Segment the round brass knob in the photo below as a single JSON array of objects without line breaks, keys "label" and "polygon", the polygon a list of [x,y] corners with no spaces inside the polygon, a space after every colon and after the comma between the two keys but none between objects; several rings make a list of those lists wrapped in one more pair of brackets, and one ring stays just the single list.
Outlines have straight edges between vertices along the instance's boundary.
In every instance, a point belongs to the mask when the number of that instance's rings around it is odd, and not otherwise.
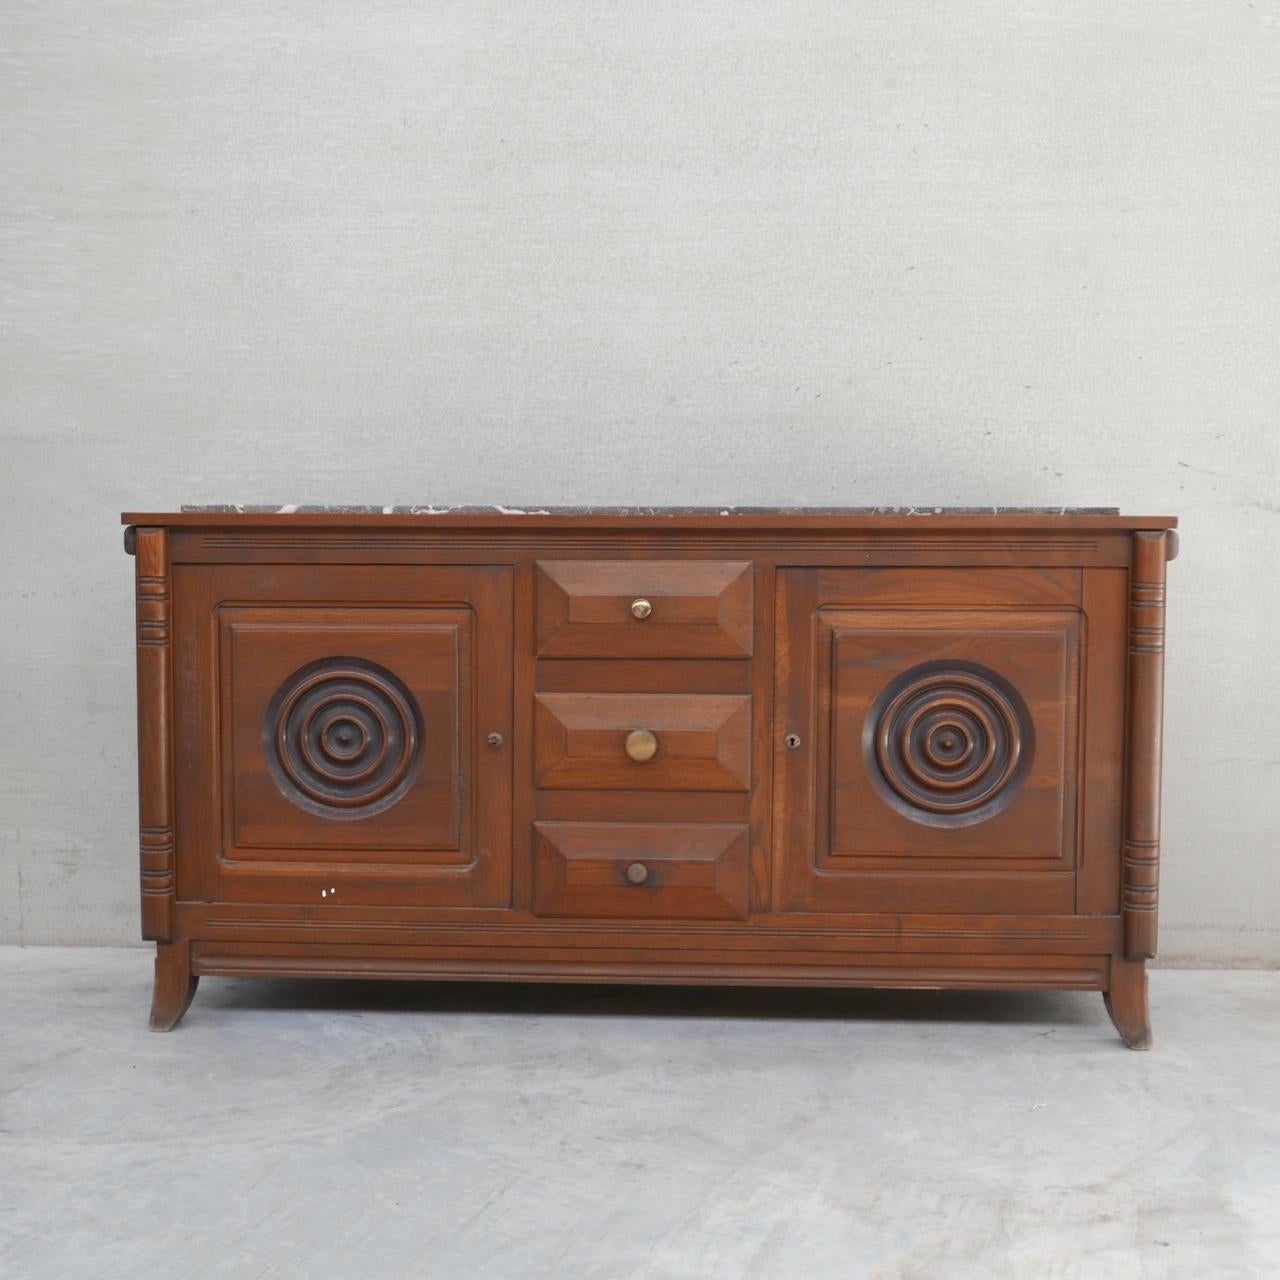
[{"label": "round brass knob", "polygon": [[658,747],[658,741],[655,735],[648,730],[638,729],[629,733],[625,740],[625,752],[631,760],[638,763],[645,763],[651,761],[657,753]]},{"label": "round brass knob", "polygon": [[626,869],[625,875],[628,882],[634,885],[642,884],[648,879],[649,873],[649,869],[642,862],[632,862]]},{"label": "round brass knob", "polygon": [[642,598],[638,598],[631,603],[630,610],[632,616],[638,620],[644,620],[651,616],[653,609],[652,603],[648,599]]}]

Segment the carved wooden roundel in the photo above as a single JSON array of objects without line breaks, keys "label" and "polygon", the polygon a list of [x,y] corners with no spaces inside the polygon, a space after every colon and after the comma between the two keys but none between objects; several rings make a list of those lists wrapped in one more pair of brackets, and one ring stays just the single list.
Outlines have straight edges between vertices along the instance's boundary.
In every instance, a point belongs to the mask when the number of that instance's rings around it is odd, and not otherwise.
[{"label": "carved wooden roundel", "polygon": [[333,657],[308,664],[289,677],[270,701],[264,727],[264,743],[270,769],[283,794],[301,807],[324,816],[355,818],[381,812],[394,805],[411,785],[422,736],[419,711],[411,693],[391,672],[376,664],[355,658]]},{"label": "carved wooden roundel", "polygon": [[904,672],[881,694],[868,717],[864,742],[873,778],[885,799],[909,818],[933,826],[965,826],[987,819],[1007,806],[1016,794],[1031,758],[1034,737],[1027,708],[1015,689],[997,673],[976,663],[930,662]]}]

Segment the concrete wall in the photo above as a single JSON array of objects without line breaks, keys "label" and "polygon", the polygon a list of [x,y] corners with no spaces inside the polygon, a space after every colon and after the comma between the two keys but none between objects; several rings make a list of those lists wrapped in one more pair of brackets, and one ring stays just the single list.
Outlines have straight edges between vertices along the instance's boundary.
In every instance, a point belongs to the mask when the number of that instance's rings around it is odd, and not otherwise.
[{"label": "concrete wall", "polygon": [[9,0],[0,9],[0,533],[0,940],[129,943],[137,931],[131,570],[115,522],[119,510],[201,500],[1101,503],[1184,517],[1183,556],[1171,569],[1163,953],[1167,962],[1280,962],[1280,709],[1277,695],[1280,335],[1280,8],[1273,0],[963,1],[722,0],[225,3],[190,0]]}]

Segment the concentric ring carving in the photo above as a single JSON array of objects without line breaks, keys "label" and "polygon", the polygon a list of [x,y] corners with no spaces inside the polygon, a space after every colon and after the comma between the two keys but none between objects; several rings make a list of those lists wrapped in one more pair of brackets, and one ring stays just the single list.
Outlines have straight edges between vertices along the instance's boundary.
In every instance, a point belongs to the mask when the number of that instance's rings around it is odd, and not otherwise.
[{"label": "concentric ring carving", "polygon": [[869,714],[864,741],[873,778],[885,799],[909,818],[933,826],[965,826],[988,819],[1008,805],[1018,792],[1032,755],[1033,733],[1027,707],[1015,689],[996,672],[976,664],[961,662],[931,662],[909,669],[894,680],[879,698]]},{"label": "concentric ring carving", "polygon": [[389,671],[373,662],[336,656],[311,663],[292,674],[272,698],[264,724],[264,740],[269,767],[283,794],[304,809],[330,817],[363,817],[386,810],[396,803],[411,785],[422,738],[421,717],[412,693]]}]

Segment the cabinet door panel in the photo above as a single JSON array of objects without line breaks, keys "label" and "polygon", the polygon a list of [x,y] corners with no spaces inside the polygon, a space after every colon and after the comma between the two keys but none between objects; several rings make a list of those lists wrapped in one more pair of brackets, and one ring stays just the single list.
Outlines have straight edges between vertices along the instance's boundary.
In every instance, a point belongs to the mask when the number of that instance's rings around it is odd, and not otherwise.
[{"label": "cabinet door panel", "polygon": [[462,758],[474,737],[471,713],[473,626],[469,610],[280,608],[231,606],[220,610],[221,704],[225,826],[235,859],[307,859],[322,847],[343,850],[349,859],[368,862],[413,861],[430,849],[450,861],[465,861],[469,840],[469,771],[462,771]]},{"label": "cabinet door panel", "polygon": [[[787,570],[780,575],[778,733],[784,737],[777,754],[776,902],[782,910],[1073,910],[1075,893],[1081,612],[1075,607],[1044,608],[1042,583],[1019,608],[1014,573],[988,596],[1002,599],[1002,607],[978,609],[932,604],[923,608],[857,607],[856,581],[843,582],[839,571]],[[947,599],[946,587],[925,570],[889,571],[903,589],[881,582],[871,596],[909,598],[910,578],[926,578],[920,592],[926,599]]]},{"label": "cabinet door panel", "polygon": [[[400,568],[277,567],[269,573],[249,568],[192,566],[179,582],[178,678],[190,684],[192,715],[177,729],[181,760],[180,895],[216,901],[306,902],[322,905],[505,905],[511,898],[511,796],[511,572],[496,567]],[[486,746],[488,733],[502,734],[502,748]]]}]

